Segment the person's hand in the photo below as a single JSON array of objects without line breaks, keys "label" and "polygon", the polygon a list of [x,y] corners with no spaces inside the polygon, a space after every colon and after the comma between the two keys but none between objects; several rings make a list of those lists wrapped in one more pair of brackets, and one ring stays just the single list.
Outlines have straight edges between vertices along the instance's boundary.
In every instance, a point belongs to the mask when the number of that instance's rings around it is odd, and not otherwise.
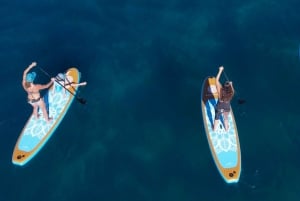
[{"label": "person's hand", "polygon": [[53,76],[51,79],[52,83],[53,82],[56,80]]},{"label": "person's hand", "polygon": [[32,62],[30,66],[31,68],[36,66],[38,64],[36,62]]},{"label": "person's hand", "polygon": [[221,65],[219,68],[219,71],[223,71],[224,69],[223,65],[222,67]]}]

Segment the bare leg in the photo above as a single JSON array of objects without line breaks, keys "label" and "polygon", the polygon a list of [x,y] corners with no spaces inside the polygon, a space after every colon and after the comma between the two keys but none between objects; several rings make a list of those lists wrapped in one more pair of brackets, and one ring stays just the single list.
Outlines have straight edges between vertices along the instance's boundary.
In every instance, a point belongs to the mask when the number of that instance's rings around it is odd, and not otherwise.
[{"label": "bare leg", "polygon": [[79,83],[78,86],[83,86],[87,85],[87,82],[81,82],[83,83]]},{"label": "bare leg", "polygon": [[70,85],[74,87],[79,86],[83,86],[87,85],[87,82],[83,82],[79,83],[73,83]]},{"label": "bare leg", "polygon": [[40,103],[40,107],[43,113],[43,115],[46,121],[49,123],[52,118],[49,118],[46,108],[46,107],[45,103],[43,99],[41,99]]},{"label": "bare leg", "polygon": [[33,114],[36,119],[38,119],[38,105],[34,104],[32,104],[33,108]]},{"label": "bare leg", "polygon": [[229,112],[224,112],[224,119],[225,129],[227,132],[229,128],[228,119]]},{"label": "bare leg", "polygon": [[214,120],[213,130],[216,131],[216,130],[219,125],[219,120]]}]

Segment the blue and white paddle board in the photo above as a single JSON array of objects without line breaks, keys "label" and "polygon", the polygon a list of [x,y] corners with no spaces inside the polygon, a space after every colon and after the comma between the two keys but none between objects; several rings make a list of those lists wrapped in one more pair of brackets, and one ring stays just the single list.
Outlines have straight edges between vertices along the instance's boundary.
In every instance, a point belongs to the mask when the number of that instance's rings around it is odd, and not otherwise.
[{"label": "blue and white paddle board", "polygon": [[238,133],[232,108],[228,118],[229,123],[229,127],[228,131],[225,130],[224,121],[222,117],[220,120],[220,125],[214,132],[213,128],[213,124],[215,116],[215,107],[217,103],[218,97],[216,85],[216,81],[215,77],[207,77],[202,86],[202,103],[201,105],[204,125],[209,147],[215,163],[219,172],[227,184],[228,183],[238,183],[241,171],[241,154]]},{"label": "blue and white paddle board", "polygon": [[[43,114],[39,111],[40,116],[37,120],[33,115],[31,115],[21,133],[18,139],[14,149],[12,159],[12,163],[18,165],[22,166],[29,162],[41,149],[49,139],[52,135],[61,122],[63,118],[67,112],[70,106],[74,99],[74,97],[71,93],[66,90],[61,90],[60,85],[56,81],[46,93],[44,97],[45,102],[48,108],[49,116],[53,118],[48,124],[43,117]],[[80,79],[80,72],[75,68],[71,68],[66,71],[66,75],[72,82],[79,83]],[[68,90],[75,94],[76,94],[77,87],[69,87]]]}]

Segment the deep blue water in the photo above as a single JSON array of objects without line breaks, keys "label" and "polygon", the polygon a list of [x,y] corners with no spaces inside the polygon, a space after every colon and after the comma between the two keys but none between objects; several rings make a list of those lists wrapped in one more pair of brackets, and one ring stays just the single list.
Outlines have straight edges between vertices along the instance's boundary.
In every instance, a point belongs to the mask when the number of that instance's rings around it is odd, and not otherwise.
[{"label": "deep blue water", "polygon": [[[1,88],[0,127],[1,131],[0,150],[0,201],[65,201],[69,200],[138,201],[197,201],[201,200],[220,201],[276,200],[297,201],[300,195],[299,173],[300,165],[298,156],[300,152],[298,92],[300,69],[298,50],[300,39],[300,2],[295,0],[279,1],[242,1],[234,0],[222,2],[218,0],[204,1],[162,0],[134,0],[120,1],[116,0],[56,1],[14,1],[0,2],[0,34]],[[87,86],[81,89],[80,95],[88,101],[86,106],[74,101],[64,120],[49,141],[37,156],[24,167],[14,166],[11,162],[12,152],[17,139],[32,109],[26,102],[26,95],[21,86],[22,72],[33,60],[52,76],[74,65],[82,72],[82,80],[89,82]],[[240,182],[234,185],[225,184],[212,161],[202,122],[200,103],[201,84],[206,76],[215,75],[220,65],[224,65],[226,73],[233,81],[238,93],[237,98],[241,97],[247,100],[246,104],[238,105],[235,99],[232,104],[238,127],[242,153],[242,172]],[[36,68],[38,82],[47,82],[49,78]]]}]

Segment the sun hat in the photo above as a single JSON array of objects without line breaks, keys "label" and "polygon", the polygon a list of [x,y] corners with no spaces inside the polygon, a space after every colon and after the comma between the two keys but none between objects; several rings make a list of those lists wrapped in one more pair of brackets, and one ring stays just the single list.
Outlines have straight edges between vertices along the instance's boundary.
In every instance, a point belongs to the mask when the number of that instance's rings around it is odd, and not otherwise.
[{"label": "sun hat", "polygon": [[36,73],[34,72],[30,72],[32,73],[28,73],[26,76],[26,82],[28,82],[32,83],[34,80],[36,76]]}]

